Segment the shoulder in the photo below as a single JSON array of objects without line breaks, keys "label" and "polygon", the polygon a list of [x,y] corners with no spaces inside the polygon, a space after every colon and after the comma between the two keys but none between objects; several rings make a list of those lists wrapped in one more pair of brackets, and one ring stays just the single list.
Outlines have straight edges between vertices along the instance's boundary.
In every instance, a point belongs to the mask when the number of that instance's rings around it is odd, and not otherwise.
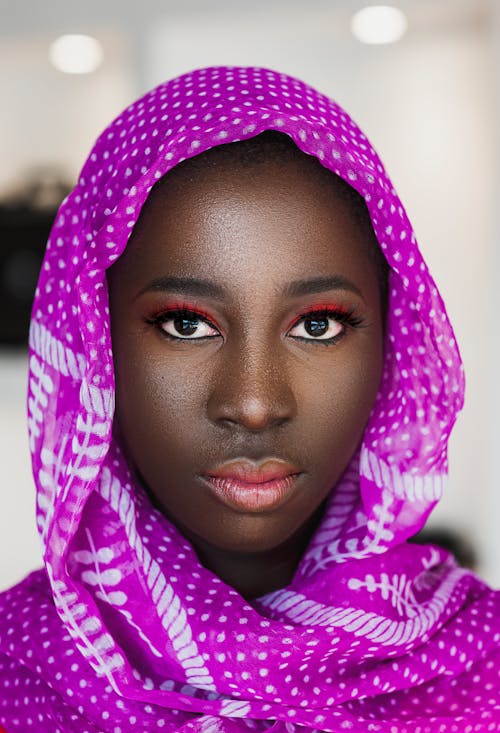
[{"label": "shoulder", "polygon": [[55,611],[52,599],[52,595],[48,579],[44,568],[31,573],[19,583],[0,593],[0,639],[3,639],[8,632],[8,625],[18,626],[24,616],[29,616],[30,612],[41,605],[48,608],[52,606]]},{"label": "shoulder", "polygon": [[52,627],[61,625],[54,603],[48,578],[45,569],[40,569],[30,574],[19,583],[0,594],[0,654],[17,657],[28,636],[33,643],[33,636],[39,635],[45,625]]},{"label": "shoulder", "polygon": [[32,573],[19,583],[0,594],[0,733],[11,733],[15,730],[19,730],[19,719],[40,719],[40,715],[46,712],[45,708],[58,710],[58,693],[50,688],[47,666],[51,660],[50,643],[59,639],[62,633],[62,625],[55,608],[49,583],[45,570],[39,570]]}]

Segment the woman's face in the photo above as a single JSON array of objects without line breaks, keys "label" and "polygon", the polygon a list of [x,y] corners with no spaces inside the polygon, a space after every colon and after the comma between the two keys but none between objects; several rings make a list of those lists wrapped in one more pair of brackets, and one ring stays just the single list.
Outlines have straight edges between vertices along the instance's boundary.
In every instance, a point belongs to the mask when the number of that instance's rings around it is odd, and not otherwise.
[{"label": "woman's face", "polygon": [[279,547],[309,522],[336,483],[359,444],[379,386],[383,359],[383,329],[378,280],[366,240],[346,201],[338,197],[332,182],[310,172],[317,163],[304,156],[304,161],[274,161],[244,168],[227,163],[178,177],[175,170],[150,195],[124,254],[109,271],[111,321],[116,377],[116,418],[120,439],[131,464],[161,510],[194,542],[232,552],[257,552]]}]

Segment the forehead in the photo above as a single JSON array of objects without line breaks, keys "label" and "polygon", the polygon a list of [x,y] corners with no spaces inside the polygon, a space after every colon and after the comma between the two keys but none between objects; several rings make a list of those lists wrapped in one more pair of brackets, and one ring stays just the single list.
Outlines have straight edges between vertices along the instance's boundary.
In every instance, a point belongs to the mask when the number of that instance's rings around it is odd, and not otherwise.
[{"label": "forehead", "polygon": [[228,155],[193,158],[174,168],[153,190],[145,204],[123,257],[140,270],[144,267],[159,266],[164,255],[168,256],[169,266],[187,270],[210,267],[213,271],[230,272],[231,265],[255,268],[256,258],[263,264],[295,262],[300,270],[330,266],[333,254],[337,263],[361,258],[364,266],[372,266],[373,248],[377,247],[370,224],[360,218],[354,197],[346,192],[350,187],[325,168],[314,158],[296,150],[296,154],[250,160]]}]

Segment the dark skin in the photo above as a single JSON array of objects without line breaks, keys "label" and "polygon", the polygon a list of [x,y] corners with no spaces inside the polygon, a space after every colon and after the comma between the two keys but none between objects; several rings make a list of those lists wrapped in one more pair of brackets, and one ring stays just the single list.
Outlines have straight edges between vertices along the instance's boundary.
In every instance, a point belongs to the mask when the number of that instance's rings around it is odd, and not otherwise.
[{"label": "dark skin", "polygon": [[[298,159],[261,162],[242,172],[238,164],[229,162],[177,178],[175,168],[150,195],[123,255],[109,271],[110,310],[116,378],[116,431],[131,465],[154,502],[192,543],[202,563],[247,599],[258,597],[288,584],[323,513],[325,501],[356,451],[379,387],[383,361],[383,322],[379,284],[365,235],[351,214],[349,203],[338,197],[326,171],[317,175],[317,162],[305,155]],[[201,476],[220,462],[244,457],[257,461],[273,457],[291,462],[301,472],[288,499],[276,509],[262,511],[239,511],[220,502]],[[219,292],[194,292],[185,278],[205,281]],[[199,310],[174,317],[168,311],[179,306]],[[338,315],[306,315],[332,306]]]}]

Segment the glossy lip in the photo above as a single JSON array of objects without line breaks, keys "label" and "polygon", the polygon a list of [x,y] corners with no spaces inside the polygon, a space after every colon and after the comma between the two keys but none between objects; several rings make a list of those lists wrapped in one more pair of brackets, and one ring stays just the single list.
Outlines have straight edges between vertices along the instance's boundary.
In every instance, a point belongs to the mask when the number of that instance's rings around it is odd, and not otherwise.
[{"label": "glossy lip", "polygon": [[202,477],[212,492],[218,499],[231,508],[241,511],[255,513],[274,510],[285,503],[294,492],[298,478],[301,472],[295,467],[283,461],[272,459],[258,465],[250,461],[235,461],[224,464],[210,471]]}]

